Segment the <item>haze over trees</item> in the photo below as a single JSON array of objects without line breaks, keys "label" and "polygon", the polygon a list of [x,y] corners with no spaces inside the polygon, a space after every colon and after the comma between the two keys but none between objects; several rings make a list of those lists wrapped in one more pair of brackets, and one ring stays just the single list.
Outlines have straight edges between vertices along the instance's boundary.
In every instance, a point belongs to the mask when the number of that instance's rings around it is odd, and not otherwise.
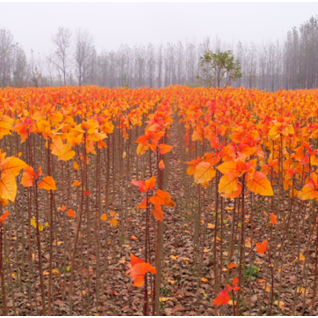
[{"label": "haze over trees", "polygon": [[[178,84],[200,85],[196,77],[200,72],[200,59],[206,51],[226,51],[231,50],[240,63],[242,76],[236,82],[232,82],[230,86],[237,87],[256,88],[268,91],[275,91],[281,88],[287,89],[313,88],[318,86],[318,17],[311,17],[308,21],[289,31],[284,40],[270,41],[260,44],[238,42],[232,45],[224,43],[220,40],[210,41],[209,37],[201,43],[182,42],[161,44],[157,46],[150,44],[131,47],[127,45],[122,45],[116,50],[97,52],[95,48],[93,35],[86,30],[77,30],[73,32],[67,28],[60,27],[52,37],[53,50],[45,56],[36,56],[32,53],[28,56],[19,43],[15,42],[13,36],[9,30],[0,30],[0,87],[20,87],[35,86],[90,85],[113,87],[123,86],[132,88],[146,86],[154,88]],[[221,81],[221,86],[227,84]]]}]

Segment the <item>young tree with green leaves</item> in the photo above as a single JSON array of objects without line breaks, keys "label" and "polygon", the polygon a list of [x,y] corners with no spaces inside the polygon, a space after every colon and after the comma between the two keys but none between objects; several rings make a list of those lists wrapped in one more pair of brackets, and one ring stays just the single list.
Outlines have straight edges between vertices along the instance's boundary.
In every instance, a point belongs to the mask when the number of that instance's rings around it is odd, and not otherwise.
[{"label": "young tree with green leaves", "polygon": [[230,85],[232,81],[242,77],[241,68],[239,60],[234,58],[233,52],[230,50],[222,52],[218,51],[214,53],[208,49],[200,59],[199,65],[200,69],[200,74],[195,77],[200,80],[201,84],[208,87],[220,87],[223,82],[225,87]]}]

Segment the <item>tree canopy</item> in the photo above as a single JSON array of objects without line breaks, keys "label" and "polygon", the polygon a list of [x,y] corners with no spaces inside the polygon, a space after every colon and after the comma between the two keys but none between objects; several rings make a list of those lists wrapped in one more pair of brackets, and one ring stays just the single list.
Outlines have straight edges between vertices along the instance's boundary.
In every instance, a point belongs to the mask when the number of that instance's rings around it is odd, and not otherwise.
[{"label": "tree canopy", "polygon": [[197,75],[197,77],[204,86],[213,87],[220,87],[223,83],[224,87],[230,85],[232,81],[242,77],[241,66],[239,60],[234,58],[233,52],[230,50],[222,52],[223,51],[218,51],[215,53],[208,49],[201,58],[199,63],[200,69],[200,75]]}]

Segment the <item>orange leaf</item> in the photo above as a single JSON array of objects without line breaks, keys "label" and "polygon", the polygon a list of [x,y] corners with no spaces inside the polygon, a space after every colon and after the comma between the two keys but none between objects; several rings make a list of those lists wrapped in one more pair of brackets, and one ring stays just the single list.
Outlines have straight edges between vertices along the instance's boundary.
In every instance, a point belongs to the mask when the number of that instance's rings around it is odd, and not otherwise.
[{"label": "orange leaf", "polygon": [[137,209],[146,209],[147,207],[147,203],[146,198],[143,198],[143,199],[142,203],[137,206]]},{"label": "orange leaf", "polygon": [[160,205],[155,205],[155,206],[153,210],[153,216],[158,220],[162,222],[163,222],[164,218],[164,214],[162,210]]},{"label": "orange leaf", "polygon": [[213,305],[217,305],[218,306],[224,304],[224,305],[228,304],[230,300],[230,296],[227,290],[225,290],[227,289],[223,290],[219,293],[218,297],[214,300]]},{"label": "orange leaf", "polygon": [[267,246],[268,242],[266,239],[265,241],[262,242],[264,243],[256,243],[257,248],[256,252],[258,252],[262,254],[264,254],[266,251]]},{"label": "orange leaf", "polygon": [[132,267],[137,264],[139,263],[143,263],[144,261],[141,259],[137,257],[130,253],[131,261],[131,267]]},{"label": "orange leaf", "polygon": [[42,167],[40,166],[38,170],[38,172],[35,176],[36,180],[37,179],[42,175]]},{"label": "orange leaf", "polygon": [[24,169],[24,171],[23,176],[21,182],[21,184],[25,187],[32,187],[33,185],[35,174],[35,173],[32,167],[30,166],[29,166]]},{"label": "orange leaf", "polygon": [[67,216],[75,218],[76,216],[75,212],[71,209],[69,209],[67,213]]},{"label": "orange leaf", "polygon": [[167,207],[171,207],[175,206],[175,204],[171,199],[170,195],[166,192],[162,191],[163,190],[158,189],[156,193],[156,195],[150,197],[149,202],[153,203],[155,205],[163,205],[163,204],[167,206]]},{"label": "orange leaf", "polygon": [[318,197],[318,193],[314,184],[312,183],[307,183],[309,184],[305,184],[303,188],[299,191],[298,196],[301,200],[310,200],[314,199]]},{"label": "orange leaf", "polygon": [[277,221],[277,216],[275,216],[272,212],[270,215],[270,223],[273,224],[278,224]]},{"label": "orange leaf", "polygon": [[132,180],[132,184],[133,184],[139,187],[139,191],[142,192],[147,192],[149,190],[153,190],[155,185],[156,179],[154,176],[145,181],[139,180],[136,181]]},{"label": "orange leaf", "polygon": [[156,179],[153,175],[151,178],[145,181],[145,187],[144,185],[145,192],[149,190],[153,190],[155,186]]},{"label": "orange leaf", "polygon": [[111,217],[114,217],[115,216],[115,212],[113,211],[111,211],[110,214]]},{"label": "orange leaf", "polygon": [[132,184],[133,184],[139,187],[139,191],[142,192],[146,192],[144,191],[145,181],[140,180],[134,181],[136,180],[132,180]]},{"label": "orange leaf", "polygon": [[110,224],[116,228],[118,223],[118,222],[117,218],[112,218],[114,219],[110,220]]},{"label": "orange leaf", "polygon": [[5,213],[6,214],[1,215],[0,219],[0,223],[1,221],[4,225],[5,224],[5,220],[9,215],[8,209]]},{"label": "orange leaf", "polygon": [[247,181],[247,185],[248,189],[252,192],[257,193],[263,196],[273,196],[274,194],[270,182],[263,173],[257,171],[252,174],[248,173],[246,177]]},{"label": "orange leaf", "polygon": [[74,170],[78,171],[79,169],[79,164],[75,161],[74,160],[73,167],[74,165]]},{"label": "orange leaf", "polygon": [[44,189],[48,191],[51,190],[57,190],[54,179],[50,176],[45,177],[38,185],[39,189]]},{"label": "orange leaf", "polygon": [[101,215],[100,219],[104,221],[108,220],[107,219],[107,217],[106,213],[105,213]]},{"label": "orange leaf", "polygon": [[140,287],[144,285],[144,278],[145,274],[149,272],[155,274],[157,273],[156,269],[148,263],[147,263],[131,254],[131,266],[130,274],[133,280],[134,280],[134,284],[133,285],[137,287]]},{"label": "orange leaf", "polygon": [[76,179],[72,185],[72,187],[76,187],[76,186],[80,185],[80,182],[77,180]]},{"label": "orange leaf", "polygon": [[234,173],[237,177],[239,174],[239,172],[237,168],[237,163],[233,161],[227,161],[216,167],[222,174],[226,174],[230,172]]},{"label": "orange leaf", "polygon": [[164,144],[160,144],[158,147],[159,149],[159,153],[162,154],[162,155],[167,153],[170,152],[173,147],[174,146]]},{"label": "orange leaf", "polygon": [[165,168],[165,164],[164,164],[163,160],[160,160],[159,165],[159,169],[163,170]]}]

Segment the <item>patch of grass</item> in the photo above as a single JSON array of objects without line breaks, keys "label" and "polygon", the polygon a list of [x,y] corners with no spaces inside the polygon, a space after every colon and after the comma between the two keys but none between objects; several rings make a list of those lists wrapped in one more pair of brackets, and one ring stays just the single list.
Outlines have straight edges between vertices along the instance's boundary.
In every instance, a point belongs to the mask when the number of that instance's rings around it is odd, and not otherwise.
[{"label": "patch of grass", "polygon": [[255,265],[252,265],[247,267],[244,274],[245,280],[249,280],[250,276],[252,282],[256,280],[254,279],[260,277],[259,270],[260,267]]},{"label": "patch of grass", "polygon": [[162,288],[160,291],[160,295],[166,296],[170,296],[171,292],[172,291],[165,288]]}]

